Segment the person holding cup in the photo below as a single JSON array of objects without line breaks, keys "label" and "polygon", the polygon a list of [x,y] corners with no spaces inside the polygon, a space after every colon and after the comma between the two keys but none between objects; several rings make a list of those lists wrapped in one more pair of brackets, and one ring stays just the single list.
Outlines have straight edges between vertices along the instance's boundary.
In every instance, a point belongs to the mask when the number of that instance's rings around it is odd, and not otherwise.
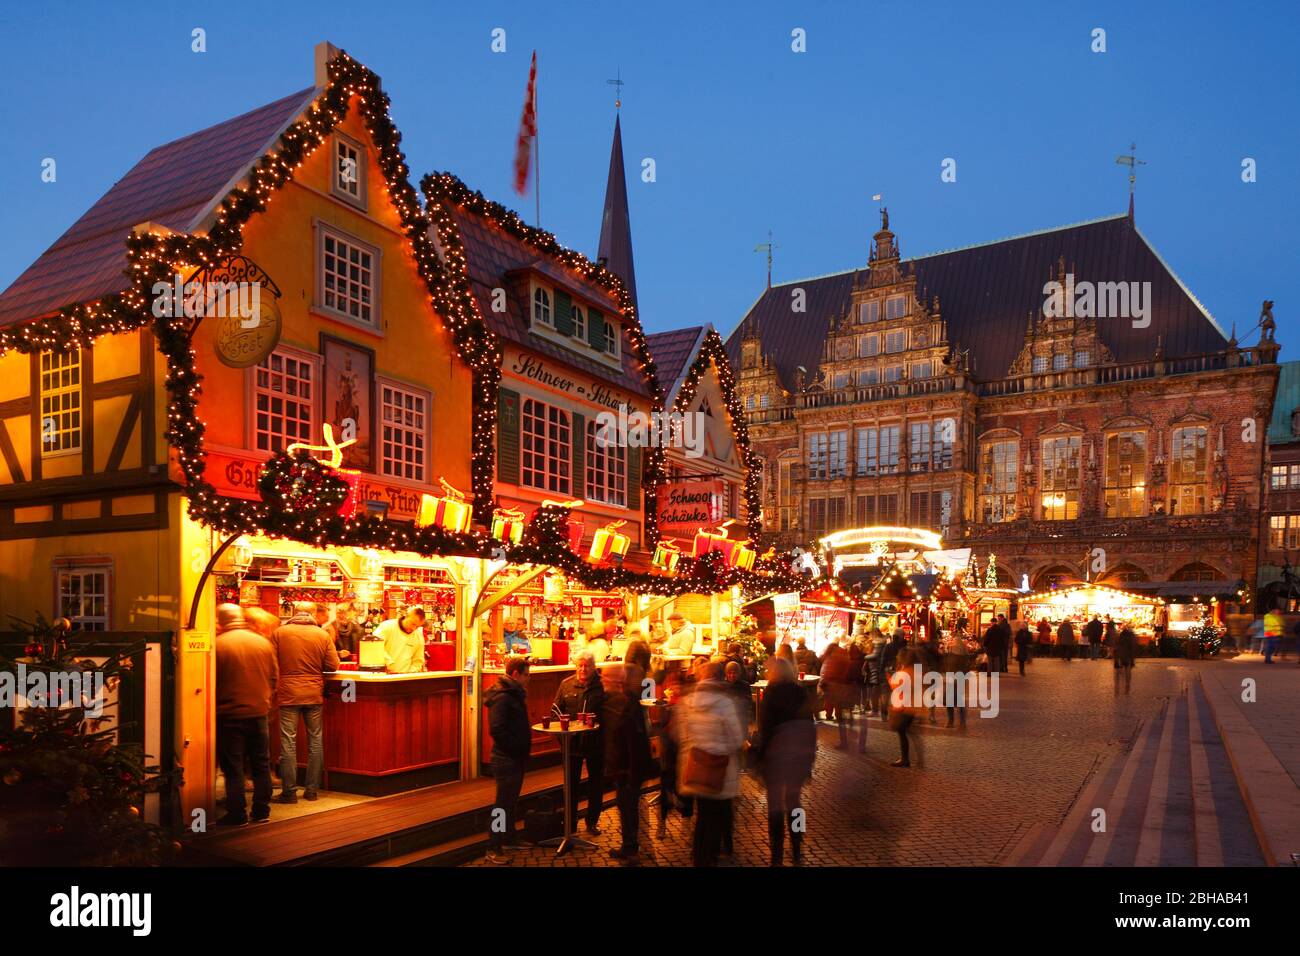
[{"label": "person holding cup", "polygon": [[[560,683],[553,705],[560,716],[562,728],[567,719],[572,727],[578,723],[579,715],[598,715],[604,710],[606,694],[593,653],[584,649],[572,661],[576,669],[575,673]],[[598,825],[603,803],[604,744],[602,727],[580,733],[570,748],[569,766],[570,780],[578,781],[585,760],[588,777],[586,788],[587,804],[585,819],[587,832],[598,836],[600,832]],[[569,792],[575,818],[579,787],[573,786]]]}]

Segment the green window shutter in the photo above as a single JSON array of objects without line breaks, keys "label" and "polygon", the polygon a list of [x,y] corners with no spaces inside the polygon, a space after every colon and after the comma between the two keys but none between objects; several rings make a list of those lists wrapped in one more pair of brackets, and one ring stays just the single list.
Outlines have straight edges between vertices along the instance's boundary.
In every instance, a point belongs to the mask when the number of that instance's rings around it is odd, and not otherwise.
[{"label": "green window shutter", "polygon": [[641,447],[629,447],[627,451],[627,508],[638,511],[641,507],[642,451]]},{"label": "green window shutter", "polygon": [[584,499],[586,494],[585,457],[586,446],[585,417],[575,412],[571,415],[572,420],[571,443],[572,472],[571,491],[574,498]]},{"label": "green window shutter", "polygon": [[587,340],[589,345],[598,351],[602,352],[606,351],[606,345],[604,331],[604,315],[594,308],[588,310]]},{"label": "green window shutter", "polygon": [[555,292],[555,329],[563,335],[573,335],[572,298],[566,293],[558,289]]},{"label": "green window shutter", "polygon": [[520,434],[521,406],[519,393],[501,387],[498,405],[498,422],[497,477],[502,483],[520,484]]}]

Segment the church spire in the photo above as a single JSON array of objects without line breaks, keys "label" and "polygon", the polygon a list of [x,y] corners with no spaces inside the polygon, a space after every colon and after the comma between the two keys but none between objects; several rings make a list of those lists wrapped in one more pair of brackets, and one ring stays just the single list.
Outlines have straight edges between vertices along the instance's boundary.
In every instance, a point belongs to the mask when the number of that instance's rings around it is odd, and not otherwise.
[{"label": "church spire", "polygon": [[634,307],[637,307],[637,298],[626,184],[625,178],[620,119],[616,114],[607,184],[602,218],[597,257],[609,270],[618,275],[627,287]]}]

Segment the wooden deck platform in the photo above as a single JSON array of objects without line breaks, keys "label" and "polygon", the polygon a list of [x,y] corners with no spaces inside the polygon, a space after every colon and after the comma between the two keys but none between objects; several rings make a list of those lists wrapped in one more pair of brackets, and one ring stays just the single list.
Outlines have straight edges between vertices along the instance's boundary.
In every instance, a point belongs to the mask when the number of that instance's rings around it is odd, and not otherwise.
[{"label": "wooden deck platform", "polygon": [[[272,866],[327,865],[366,865],[457,839],[475,831],[486,832],[488,815],[495,795],[495,782],[489,777],[431,787],[288,820],[208,833],[186,841],[185,858],[194,865]],[[520,804],[519,818],[527,805],[543,796],[559,799],[563,781],[562,769],[557,766],[530,772],[525,778]]]}]

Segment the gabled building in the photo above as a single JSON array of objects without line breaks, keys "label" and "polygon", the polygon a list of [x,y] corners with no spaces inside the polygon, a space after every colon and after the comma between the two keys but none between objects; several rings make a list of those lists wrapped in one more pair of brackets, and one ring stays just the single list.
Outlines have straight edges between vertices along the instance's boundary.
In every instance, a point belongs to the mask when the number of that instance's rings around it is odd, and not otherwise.
[{"label": "gabled building", "polygon": [[1300,361],[1280,363],[1277,389],[1267,432],[1268,467],[1261,530],[1261,558],[1257,584],[1262,608],[1273,607],[1279,600],[1291,602],[1288,610],[1297,610],[1297,595],[1289,595],[1283,576],[1283,567],[1289,563],[1294,571],[1300,559]]},{"label": "gabled building", "polygon": [[1277,376],[1277,344],[1270,338],[1244,349],[1206,311],[1137,229],[1131,213],[907,260],[883,211],[865,266],[845,272],[779,284],[765,289],[728,339],[756,451],[764,459],[763,522],[778,542],[801,545],[839,528],[878,524],[938,530],[951,547],[973,547],[982,566],[994,555],[1000,583],[1041,587],[1076,578],[1149,585],[1203,580],[1202,593],[1235,596],[1240,582],[1255,581],[1265,431]]}]

